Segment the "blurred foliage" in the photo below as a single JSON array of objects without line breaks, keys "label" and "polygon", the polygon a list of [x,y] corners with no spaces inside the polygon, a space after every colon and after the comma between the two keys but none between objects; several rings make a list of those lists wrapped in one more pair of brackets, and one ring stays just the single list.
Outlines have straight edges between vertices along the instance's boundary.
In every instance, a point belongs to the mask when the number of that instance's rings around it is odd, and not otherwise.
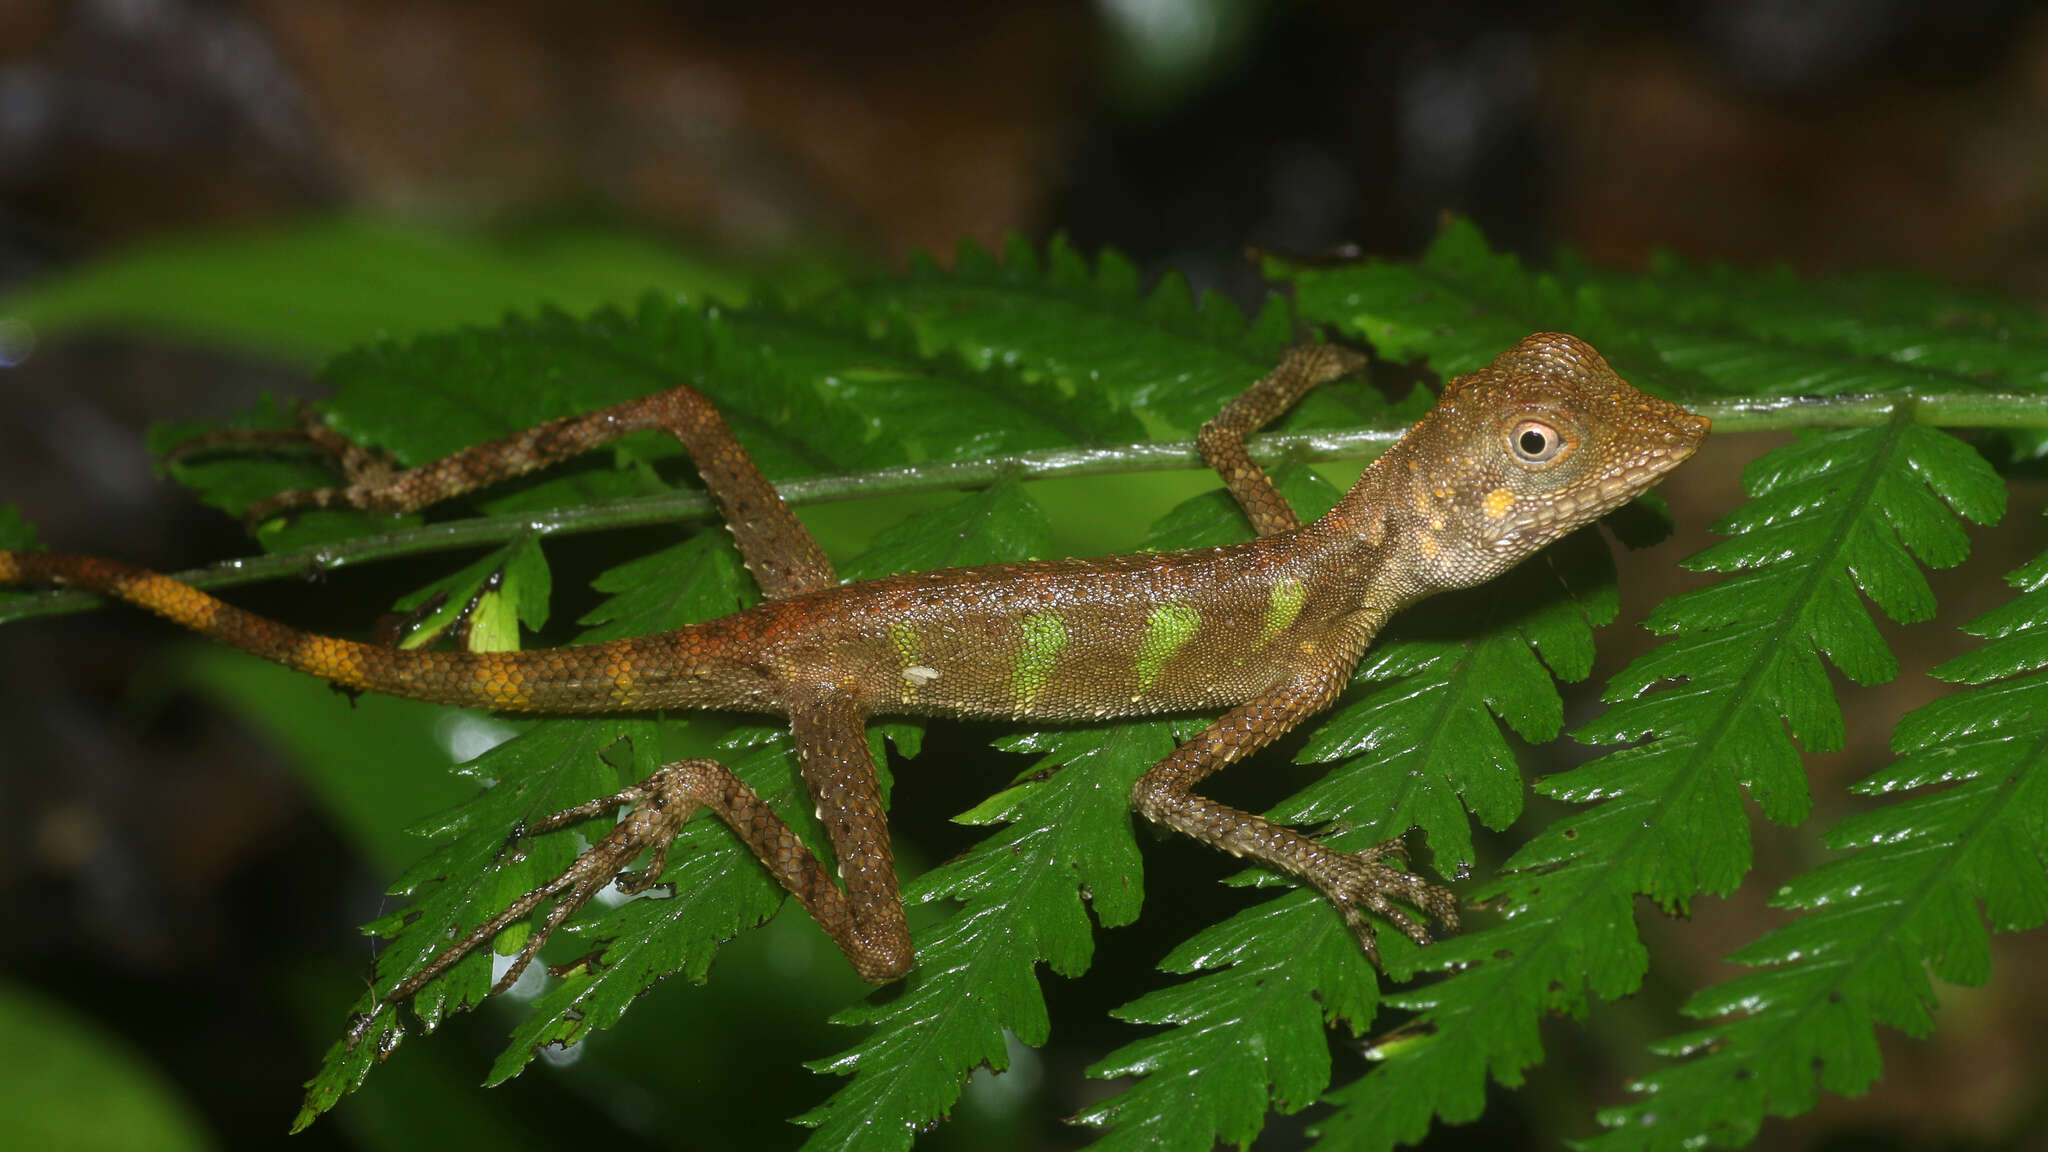
[{"label": "blurred foliage", "polygon": [[[99,328],[172,336],[315,364],[363,342],[500,319],[507,310],[551,305],[580,311],[648,291],[705,301],[743,301],[762,277],[701,258],[643,235],[599,230],[548,230],[495,238],[459,236],[371,218],[341,216],[275,229],[157,241],[85,264],[0,296],[0,316],[15,343]],[[799,284],[822,273],[788,270],[781,279]]]},{"label": "blurred foliage", "polygon": [[0,983],[0,1031],[10,1038],[14,1053],[0,1068],[0,1123],[9,1144],[24,1148],[60,1148],[85,1152],[110,1152],[147,1146],[167,1152],[197,1152],[214,1146],[201,1124],[163,1075],[103,1028],[29,989]]}]

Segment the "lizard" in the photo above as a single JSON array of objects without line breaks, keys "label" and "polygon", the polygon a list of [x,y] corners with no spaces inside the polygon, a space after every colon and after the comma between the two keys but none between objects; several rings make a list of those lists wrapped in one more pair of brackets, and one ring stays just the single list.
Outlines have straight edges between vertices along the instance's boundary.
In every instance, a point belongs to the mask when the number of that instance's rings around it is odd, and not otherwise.
[{"label": "lizard", "polygon": [[1568,334],[1536,333],[1444,386],[1436,405],[1370,466],[1327,515],[1303,525],[1244,444],[1312,388],[1365,367],[1364,355],[1335,344],[1300,344],[1200,429],[1197,446],[1256,529],[1250,542],[1196,550],[1018,562],[905,574],[846,584],[703,394],[686,385],[546,424],[403,471],[324,434],[349,483],[278,494],[249,508],[252,520],[307,506],[404,513],[567,459],[635,429],[664,428],[687,449],[764,599],[743,611],[665,633],[595,644],[517,651],[409,650],[304,632],[246,612],[169,577],[107,559],[36,551],[0,551],[0,585],[52,584],[86,589],[142,607],[200,634],[348,689],[500,711],[560,714],[716,709],[786,716],[800,767],[837,863],[836,875],[754,791],[714,758],[677,760],[632,786],[534,821],[515,835],[537,836],[611,813],[618,821],[559,873],[452,942],[386,994],[387,1003],[407,998],[502,931],[549,906],[491,991],[509,989],[559,925],[610,884],[637,894],[659,881],[670,840],[702,808],[724,821],[871,983],[889,983],[908,973],[914,960],[865,722],[887,714],[1073,722],[1151,714],[1224,711],[1138,779],[1129,802],[1145,818],[1316,887],[1339,912],[1370,960],[1379,962],[1373,915],[1426,945],[1430,921],[1455,930],[1459,905],[1450,891],[1388,861],[1403,856],[1400,838],[1360,851],[1334,851],[1310,835],[1200,796],[1198,783],[1268,744],[1337,700],[1367,648],[1395,612],[1437,591],[1479,585],[1647,490],[1703,443],[1709,421],[1625,383],[1592,347]]}]

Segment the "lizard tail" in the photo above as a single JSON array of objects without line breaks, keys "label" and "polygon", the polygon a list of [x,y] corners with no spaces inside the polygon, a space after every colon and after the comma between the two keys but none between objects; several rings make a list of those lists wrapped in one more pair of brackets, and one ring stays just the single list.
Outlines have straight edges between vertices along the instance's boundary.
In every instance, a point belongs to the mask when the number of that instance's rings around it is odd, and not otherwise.
[{"label": "lizard tail", "polygon": [[0,550],[0,586],[49,584],[88,590],[136,605],[200,635],[345,688],[453,705],[499,710],[543,712],[613,712],[692,703],[689,692],[675,692],[678,671],[687,680],[694,669],[662,658],[668,654],[649,650],[651,644],[674,644],[676,635],[561,648],[506,652],[412,651],[362,643],[299,630],[233,606],[165,575],[102,558],[55,553]]}]

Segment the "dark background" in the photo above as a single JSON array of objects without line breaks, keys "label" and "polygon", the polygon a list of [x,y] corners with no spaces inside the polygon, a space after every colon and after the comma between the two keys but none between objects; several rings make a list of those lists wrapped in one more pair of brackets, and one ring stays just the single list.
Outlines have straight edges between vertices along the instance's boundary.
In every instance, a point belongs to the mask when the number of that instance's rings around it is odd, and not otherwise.
[{"label": "dark background", "polygon": [[[740,267],[824,250],[853,265],[1057,231],[1249,299],[1258,286],[1243,250],[1418,252],[1446,210],[1470,214],[1495,243],[1540,260],[1564,245],[1607,263],[1639,267],[1660,244],[1698,260],[1916,269],[1958,285],[2039,299],[2048,293],[2048,11],[1997,0],[1717,0],[1673,6],[1111,0],[1101,3],[667,4],[332,0],[5,0],[0,5],[0,294],[167,235],[282,225],[318,213],[360,213],[485,235],[594,223],[643,230]],[[367,954],[347,927],[375,913],[381,880],[244,724],[193,693],[133,681],[162,632],[124,615],[11,628],[0,644],[0,820],[0,971],[123,1037],[169,1078],[221,1145],[268,1145],[280,1132]],[[150,419],[227,411],[260,391],[318,394],[303,368],[174,342],[99,334],[51,341],[0,377],[0,497],[24,507],[47,541],[175,569],[247,549],[235,526],[182,500],[150,474],[138,435]],[[1772,1146],[2033,1147],[2044,1122],[2038,944],[2004,952],[1991,990],[1953,993],[1932,1043],[1888,1042],[1883,1091],[1767,1130]],[[785,1095],[625,1105],[539,1068],[484,1100],[518,1140],[708,1147],[792,1141],[781,1119],[830,1089],[765,1040],[757,1075]],[[468,1094],[504,1025],[497,1021],[410,1047],[423,1089],[345,1104],[297,1147],[381,1144],[435,1116],[437,1086]],[[1605,1100],[1627,1072],[1560,1030],[1537,1082],[1475,1129],[1439,1131],[1442,1146],[1517,1144],[1581,1130],[1585,1109],[1552,1116],[1546,1099]],[[1054,1123],[1098,1092],[1076,1070],[1128,1035],[1062,1032],[1043,1069],[1049,1097],[1006,1135],[1021,1147],[1075,1142]],[[1705,957],[1758,934],[1763,895],[1701,905]],[[1732,469],[1751,448],[1702,467],[1695,525],[1732,502]],[[1095,1019],[1124,989],[1072,990],[1055,980],[1056,1020]],[[848,1042],[811,1022],[788,1024],[789,1046],[817,1058]],[[708,1040],[750,1069],[747,1005]],[[275,973],[319,969],[311,1010],[278,992]],[[1883,746],[1881,731],[1819,773],[1861,776]],[[995,776],[923,800],[938,825]],[[1106,972],[1149,964],[1106,943]],[[1981,558],[1993,576],[2026,557]]]}]

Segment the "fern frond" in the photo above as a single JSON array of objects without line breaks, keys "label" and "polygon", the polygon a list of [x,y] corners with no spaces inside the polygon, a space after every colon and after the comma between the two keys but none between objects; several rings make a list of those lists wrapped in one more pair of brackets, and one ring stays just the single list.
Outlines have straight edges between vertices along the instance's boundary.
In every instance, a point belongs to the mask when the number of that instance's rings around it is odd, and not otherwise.
[{"label": "fern frond", "polygon": [[1856,792],[1877,796],[1918,793],[1839,823],[1824,838],[1839,855],[1781,888],[1771,903],[1805,913],[1730,957],[1757,970],[1698,993],[1683,1007],[1686,1014],[1716,1022],[1654,1046],[1663,1055],[1692,1057],[1630,1084],[1643,1099],[1599,1114],[1609,1131],[1583,1145],[1595,1149],[1659,1149],[1747,1143],[1767,1115],[1796,1115],[1814,1107],[1819,1089],[1853,1097],[1868,1089],[1880,1071],[1876,1026],[1881,1023],[1918,1037],[1931,1029],[1935,996],[1927,973],[1956,984],[1981,985],[1990,973],[1988,932],[2035,928],[2048,920],[2048,607],[2048,553],[2009,577],[2021,594],[1964,628],[1992,641],[1935,669],[1937,677],[1980,686],[1931,703],[1905,715],[1892,735],[1898,762],[1854,786]]},{"label": "fern frond", "polygon": [[[1542,782],[1546,794],[1596,806],[1539,834],[1509,861],[1510,874],[1483,893],[1507,920],[1432,948],[1422,962],[1455,975],[1390,1001],[1420,1012],[1425,1039],[1405,1045],[1363,1079],[1330,1094],[1340,1110],[1322,1127],[1330,1147],[1382,1148],[1421,1137],[1434,1113],[1455,1122],[1477,1115],[1488,1075],[1512,1086],[1540,1055],[1535,1024],[1550,1011],[1583,1015],[1592,1001],[1633,991],[1646,965],[1630,902],[1640,892],[1681,911],[1695,893],[1729,891],[1749,866],[1748,836],[1738,792],[1746,787],[1772,820],[1802,820],[1809,804],[1793,740],[1812,750],[1838,746],[1842,723],[1821,663],[1824,658],[1862,684],[1890,678],[1896,668],[1859,600],[1859,593],[1903,623],[1927,618],[1933,599],[1913,560],[1936,567],[1959,563],[1967,546],[1951,512],[1986,523],[2003,511],[2003,485],[1962,442],[1913,422],[1909,400],[1881,427],[1813,436],[1759,460],[1746,479],[1754,502],[1716,527],[1733,537],[1691,563],[1732,578],[1667,603],[1649,623],[1676,638],[1617,675],[1606,695],[1616,706],[1577,737],[1632,746]],[[1853,378],[1909,392],[1917,382],[1910,366],[1867,363],[1818,338],[1802,354],[1742,362],[1728,356],[1675,366],[1665,354],[1708,328],[1728,336],[1730,316],[1690,317],[1676,309],[1633,331],[1614,320],[1615,299],[1652,293],[1654,283],[1529,274],[1462,227],[1451,228],[1419,265],[1300,272],[1303,310],[1370,335],[1393,355],[1424,355],[1443,372],[1469,369],[1510,333],[1557,327],[1579,331],[1604,349],[1626,377],[1655,386],[1730,387],[1740,369],[1749,393],[1790,392]],[[1813,361],[1853,359],[1859,373],[1815,377]],[[1782,345],[1782,336],[1734,330],[1751,347]]]},{"label": "fern frond", "polygon": [[[1265,371],[1288,330],[1273,311],[1253,327],[1227,303],[1194,304],[1182,288],[1139,295],[1133,274],[1112,258],[1096,273],[1059,247],[1042,266],[1022,256],[848,289],[818,304],[704,311],[657,300],[579,320],[553,313],[361,352],[338,362],[330,423],[409,464],[547,418],[688,380],[721,400],[737,433],[771,475],[897,465],[1137,434],[1130,408],[1146,388],[1120,393],[1108,385],[1127,369],[1133,341],[1153,345],[1148,369],[1179,386],[1194,378],[1234,391]],[[1045,1033],[1035,965],[1078,973],[1090,958],[1087,907],[1106,924],[1134,917],[1141,887],[1125,799],[1132,779],[1171,748],[1170,727],[1136,725],[1043,737],[1068,767],[1051,780],[1025,783],[976,814],[1010,828],[911,890],[959,907],[920,935],[920,967],[905,990],[845,1019],[873,1027],[834,1067],[854,1079],[807,1118],[820,1145],[874,1133],[874,1116],[899,1116],[905,1134],[945,1113],[972,1067],[1002,1060],[1005,1032],[1029,1041]],[[637,901],[579,917],[564,933],[597,944],[595,959],[543,994],[491,1074],[494,1082],[519,1071],[539,1044],[566,1044],[616,1020],[633,997],[669,971],[701,976],[718,941],[766,916],[780,901],[753,863],[710,827],[692,831],[672,857],[693,888],[688,899]],[[1048,546],[1043,517],[1015,485],[999,484],[911,519],[844,568],[850,577],[1038,554]],[[476,770],[499,781],[413,883],[506,872],[497,852],[516,822],[618,786],[595,752],[627,749],[604,722],[561,722],[586,743],[558,750],[590,778],[546,792],[518,784],[547,770],[506,750]],[[734,597],[729,552],[694,544],[630,564],[599,583],[619,593],[584,639],[673,628],[699,609],[717,615],[701,597],[649,592],[694,587],[691,565],[721,574],[711,596]],[[659,437],[635,437],[614,450],[610,468],[584,463],[478,502],[503,511],[582,501],[667,482],[676,449]],[[376,985],[386,989],[419,964],[453,924],[475,923],[506,881],[433,890],[427,903],[379,926],[397,933]],[[309,1098],[308,1117],[359,1081],[372,1055],[398,1038],[387,1007],[366,996],[366,1044],[338,1046]],[[721,753],[801,830],[811,825],[779,741]],[[486,984],[488,967],[476,957],[446,978],[450,1008],[469,1004]],[[660,740],[689,739],[670,721],[632,740],[635,771]],[[1099,337],[1083,347],[1039,312],[1051,309]],[[490,564],[443,579],[451,601]],[[532,791],[531,811],[493,808]],[[431,1027],[444,1005],[427,996],[422,1017]],[[531,867],[561,865],[546,852],[528,852]],[[986,926],[1002,923],[1003,948],[990,948]],[[420,413],[461,410],[442,427]],[[1030,846],[1028,875],[1019,873],[1018,846]],[[999,357],[967,357],[968,348],[1001,348]],[[1368,390],[1364,408],[1387,407]]]},{"label": "fern frond", "polygon": [[1036,771],[959,818],[964,824],[1006,824],[1006,829],[907,886],[907,902],[956,901],[953,911],[918,935],[918,965],[900,989],[874,995],[869,1003],[838,1014],[835,1023],[868,1026],[859,1044],[811,1067],[852,1077],[828,1101],[795,1121],[816,1128],[805,1148],[907,1148],[916,1132],[948,1112],[972,1068],[1007,1068],[1006,1031],[1028,1046],[1043,1045],[1051,1027],[1035,969],[1040,962],[1068,977],[1084,972],[1093,958],[1091,911],[1105,928],[1130,923],[1142,901],[1142,868],[1130,827],[1128,797],[1137,777],[1173,749],[1174,722],[1156,721],[1039,733],[1002,740],[998,747],[1042,755],[1037,769],[1060,768],[1038,779]]},{"label": "fern frond", "polygon": [[[849,578],[1050,553],[1048,518],[1004,472],[1015,456],[1185,434],[1270,366],[1307,320],[1371,339],[1378,354],[1464,372],[1537,328],[1578,332],[1638,384],[1718,406],[1730,426],[1864,421],[1778,449],[1750,470],[1750,502],[1718,526],[1729,538],[1691,561],[1721,581],[1668,602],[1649,622],[1669,640],[1610,681],[1611,711],[1577,735],[1623,748],[1537,785],[1579,808],[1529,841],[1481,896],[1505,917],[1424,950],[1382,933],[1389,974],[1450,973],[1387,1001],[1418,1014],[1365,1077],[1330,1094],[1329,1027],[1363,1035],[1380,1006],[1379,980],[1326,903],[1292,889],[1193,934],[1161,963],[1186,980],[1141,996],[1118,1013],[1149,1030],[1090,1069],[1133,1082],[1083,1115],[1106,1147],[1207,1147],[1256,1139],[1268,1113],[1332,1101],[1326,1144],[1378,1149],[1479,1112],[1490,1078],[1512,1085],[1539,1056],[1538,1022],[1636,989],[1647,961],[1633,921],[1638,894],[1681,912],[1698,892],[1726,892],[1749,867],[1744,788],[1773,821],[1803,820],[1809,804],[1797,750],[1835,747],[1843,728],[1825,665],[1867,684],[1896,673],[1864,601],[1902,622],[1927,619],[1934,604],[1921,570],[1963,559],[1961,520],[1996,520],[2004,488],[1970,446],[1933,428],[1984,412],[2006,426],[2048,423],[2048,319],[1892,276],[1813,280],[1660,261],[1645,275],[1610,274],[1569,259],[1538,275],[1454,223],[1419,263],[1288,270],[1297,309],[1270,297],[1252,318],[1170,276],[1148,291],[1127,260],[1020,244],[845,284],[815,297],[712,308],[657,298],[579,318],[552,311],[349,353],[332,366],[331,425],[406,462],[686,380],[713,395],[748,449],[777,483],[822,474],[856,488],[872,470],[979,461],[981,489],[911,516],[840,568]],[[1785,901],[1813,913],[1741,954],[1760,971],[1699,996],[1688,1010],[1726,1019],[1666,1045],[1721,1044],[1644,1082],[1656,1095],[1610,1114],[1605,1143],[1740,1138],[1764,1115],[1867,1083],[1872,1026],[1924,1027],[1927,965],[1951,980],[1978,976],[1984,947],[1973,900],[2002,928],[2043,918],[2040,758],[2047,557],[2021,575],[2022,599],[1978,623],[1995,641],[1944,672],[1994,684],[1916,713],[1897,732],[1902,764],[1864,785],[1880,792],[1949,784],[1835,832],[1845,856],[1790,887]],[[956,860],[912,881],[919,964],[909,979],[837,1018],[864,1031],[822,1069],[850,1077],[803,1119],[814,1147],[901,1147],[955,1105],[966,1074],[1048,1034],[1038,966],[1071,976],[1092,963],[1092,928],[1135,918],[1144,882],[1126,803],[1131,783],[1198,720],[1063,729],[1002,742],[1041,761],[962,821],[1000,826]],[[1371,653],[1346,701],[1301,734],[1298,757],[1331,770],[1269,813],[1355,848],[1420,827],[1437,871],[1459,873],[1477,857],[1470,816],[1498,830],[1519,817],[1524,799],[1506,731],[1547,742],[1564,724],[1557,683],[1591,674],[1591,629],[1617,613],[1605,544],[1586,532],[1502,583],[1407,614]],[[360,1043],[337,1045],[310,1092],[301,1125],[349,1091],[402,1034],[381,997],[439,946],[566,862],[572,834],[504,850],[520,822],[614,789],[678,754],[719,754],[811,841],[822,844],[783,737],[770,729],[644,719],[539,722],[463,769],[495,785],[424,830],[439,848],[393,888],[410,907],[371,926],[391,939],[358,1010]],[[698,820],[670,853],[671,894],[585,909],[547,953],[558,965],[489,1074],[493,1083],[518,1073],[540,1046],[580,1044],[667,974],[700,979],[724,941],[773,914],[784,898],[722,826]],[[667,502],[693,478],[670,440],[648,434],[470,502],[499,516],[488,554],[425,573],[404,607],[443,591],[450,613],[499,572],[506,577],[476,617],[510,641],[545,624],[551,571],[532,523],[625,497]],[[580,641],[643,634],[731,611],[752,596],[731,549],[715,531],[610,568]],[[322,480],[307,460],[183,459],[173,470],[222,507]],[[1428,397],[1390,406],[1374,388],[1322,388],[1287,418],[1290,428],[1406,422]],[[1245,536],[1241,514],[1214,491],[1160,520],[1145,547],[1194,547]],[[261,529],[271,551],[309,550],[390,531],[392,521],[323,511]],[[493,962],[477,954],[417,997],[428,1029],[482,996]],[[1336,490],[1283,461],[1273,471],[1304,513],[1326,509]],[[1759,1051],[1851,1037],[1822,1073]],[[914,755],[920,728],[876,724],[870,742]],[[28,535],[0,508],[0,545]]]},{"label": "fern frond", "polygon": [[1914,424],[1903,413],[1885,427],[1812,436],[1760,458],[1745,477],[1753,501],[1715,527],[1732,538],[1693,558],[1690,567],[1732,573],[1728,580],[1668,601],[1649,624],[1675,638],[1614,676],[1604,696],[1614,707],[1574,735],[1592,743],[1633,744],[1539,784],[1549,796],[1594,806],[1542,831],[1508,862],[1510,873],[1484,893],[1505,921],[1430,949],[1423,962],[1452,976],[1392,1001],[1418,1011],[1431,1035],[1330,1096],[1341,1108],[1322,1129],[1331,1148],[1383,1148],[1421,1136],[1433,1112],[1454,1123],[1477,1115],[1487,1074],[1511,1086],[1540,1055],[1535,1025],[1548,1012],[1586,1013],[1592,998],[1610,999],[1636,989],[1647,961],[1634,927],[1632,900],[1639,892],[1680,913],[1695,894],[1731,891],[1749,865],[1748,831],[1739,791],[1746,789],[1770,819],[1792,823],[1807,815],[1808,798],[1794,741],[1814,752],[1839,747],[1843,724],[1821,660],[1862,684],[1888,679],[1896,669],[1858,597],[1859,592],[1902,623],[1927,618],[1933,602],[1914,560],[1937,566],[1960,561],[1963,541],[1954,514],[1987,523],[2002,511],[2003,489],[1983,461],[1952,436]]},{"label": "fern frond", "polygon": [[1055,239],[1042,257],[1028,244],[1013,237],[999,260],[970,241],[961,244],[950,272],[926,260],[914,264],[909,277],[859,282],[850,289],[854,308],[877,324],[906,330],[924,351],[947,350],[978,366],[1010,364],[1064,389],[1103,390],[1118,408],[1144,413],[1180,434],[1189,433],[1252,380],[1269,371],[1280,349],[1293,341],[1292,320],[1282,300],[1270,296],[1250,322],[1229,301],[1213,296],[1197,301],[1180,275],[1171,273],[1144,292],[1135,266],[1114,251],[1104,251],[1092,265],[1064,239]]},{"label": "fern frond", "polygon": [[2007,407],[2026,410],[2025,424],[2041,428],[2048,373],[2043,320],[2025,309],[1942,290],[1903,277],[1849,276],[1811,281],[1783,272],[1695,266],[1666,254],[1644,275],[1614,273],[1565,257],[1550,272],[1530,272],[1513,256],[1493,251],[1469,220],[1450,222],[1418,262],[1379,261],[1337,268],[1271,265],[1295,284],[1300,312],[1366,337],[1389,359],[1420,358],[1442,375],[1471,371],[1530,330],[1570,331],[1591,342],[1632,383],[1692,397],[1829,396],[1852,393],[1930,401],[1959,394],[2003,397]]},{"label": "fern frond", "polygon": [[[353,1010],[350,1033],[329,1049],[294,1127],[302,1128],[359,1084],[372,1066],[400,1042],[407,1029],[385,995],[458,935],[566,866],[576,853],[572,836],[541,837],[508,854],[508,833],[532,821],[644,777],[662,762],[663,725],[640,717],[598,721],[550,720],[524,724],[518,735],[458,769],[492,785],[455,811],[414,830],[436,841],[437,850],[394,883],[391,894],[411,898],[409,906],[370,925],[368,931],[387,938],[373,982]],[[728,542],[704,535],[606,577],[601,583],[628,589],[590,614],[590,641],[666,629],[736,611],[752,599],[736,554]],[[494,979],[488,952],[478,952],[413,997],[412,1010],[429,1031],[448,1013],[480,1003]],[[714,897],[731,918],[763,918],[780,904],[780,891],[762,876],[727,867],[727,882],[741,887]],[[735,771],[751,772],[749,782],[786,803],[796,781],[792,764],[762,764],[757,757]],[[531,1058],[533,1045],[514,1043],[492,1074],[500,1080]],[[710,956],[701,943],[694,954],[675,957],[678,968],[702,971]],[[609,1013],[643,989],[651,979],[597,1004]],[[692,827],[686,835],[715,844],[721,826]],[[599,991],[620,992],[609,971]],[[576,999],[588,999],[590,980],[575,986]],[[698,855],[681,851],[674,859],[694,863]],[[620,908],[614,919],[643,915]],[[520,941],[501,941],[511,953]]]},{"label": "fern frond", "polygon": [[[1531,742],[1553,739],[1563,725],[1563,707],[1552,677],[1582,679],[1591,671],[1592,627],[1610,621],[1616,609],[1614,570],[1603,542],[1589,531],[1480,592],[1449,596],[1404,620],[1369,656],[1356,677],[1362,691],[1317,726],[1297,759],[1335,764],[1319,781],[1267,813],[1277,821],[1334,825],[1333,844],[1358,849],[1422,826],[1442,874],[1464,872],[1473,856],[1467,808],[1491,827],[1504,827],[1521,813],[1520,777],[1499,726],[1503,720]],[[1314,1102],[1331,1077],[1329,1050],[1319,1030],[1341,1024],[1356,1036],[1371,1023],[1379,998],[1378,981],[1334,911],[1312,893],[1294,890],[1197,934],[1162,961],[1162,969],[1196,977],[1123,1006],[1116,1014],[1135,1023],[1168,1026],[1168,1030],[1131,1043],[1090,1069],[1091,1076],[1142,1076],[1137,1085],[1076,1118],[1112,1130],[1095,1147],[1208,1149],[1218,1142],[1245,1147],[1261,1132],[1268,1109],[1295,1112]],[[1383,931],[1379,944],[1389,973],[1410,973],[1427,956],[1397,934]],[[1429,637],[1449,620],[1488,622],[1457,641]]]},{"label": "fern frond", "polygon": [[[1137,777],[1171,751],[1188,720],[1168,720],[1046,732],[998,741],[998,747],[1043,756],[1014,786],[959,817],[960,822],[1008,827],[911,885],[907,899],[951,902],[943,917],[919,936],[919,965],[900,994],[878,993],[876,1005],[841,1014],[837,1022],[871,1026],[861,1043],[818,1068],[853,1075],[853,1080],[800,1122],[819,1127],[808,1147],[895,1147],[895,1137],[945,1114],[968,1071],[982,1063],[1000,1071],[1006,1066],[1005,1031],[1030,1046],[1044,1042],[1045,1009],[1032,968],[1041,960],[1063,976],[1085,971],[1093,951],[1086,910],[1105,928],[1134,920],[1142,897],[1142,874],[1127,801]],[[1247,536],[1243,515],[1218,492],[1189,500],[1162,519],[1145,542],[1151,547],[1200,546]],[[1349,932],[1306,917],[1303,927],[1327,937],[1322,953],[1333,971],[1344,972],[1362,1006],[1359,1026],[1369,1019],[1377,984]],[[1276,469],[1276,482],[1303,509],[1329,506],[1339,493],[1301,468]],[[1299,961],[1282,940],[1264,938],[1246,942],[1269,969]],[[1309,1035],[1319,1032],[1321,1015],[1310,1005]],[[1312,1099],[1321,1082],[1308,1086],[1300,1101]],[[1267,1109],[1263,1101],[1250,1115],[1256,1123]]]}]

